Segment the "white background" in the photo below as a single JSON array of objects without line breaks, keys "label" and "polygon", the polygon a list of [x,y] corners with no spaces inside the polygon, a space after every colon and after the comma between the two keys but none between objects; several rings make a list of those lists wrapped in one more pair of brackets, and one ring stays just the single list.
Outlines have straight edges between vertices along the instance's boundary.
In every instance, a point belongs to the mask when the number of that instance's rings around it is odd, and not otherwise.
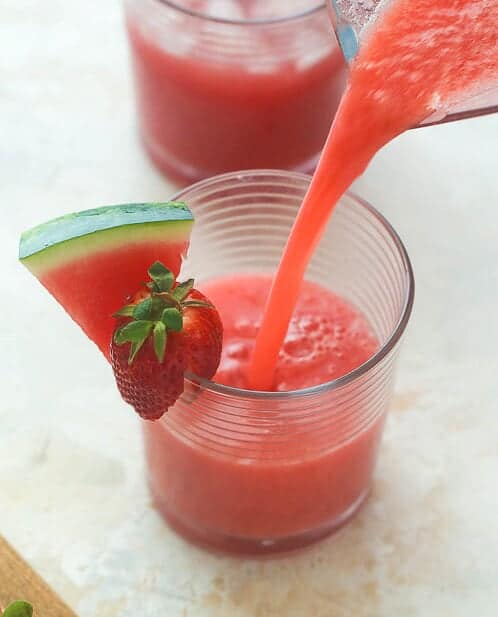
[{"label": "white background", "polygon": [[189,546],[168,530],[152,508],[145,488],[138,422],[116,393],[108,365],[57,305],[16,261],[18,237],[23,229],[62,213],[104,204],[167,199],[174,191],[149,164],[137,143],[127,53],[119,2],[112,0],[4,0],[1,7],[0,102],[0,236],[2,296],[0,314],[0,533],[4,534],[82,617],[146,616],[177,617],[350,617],[470,616],[495,617],[498,612],[498,273],[498,116],[410,132],[384,149],[355,188],[381,210],[397,228],[412,257],[417,283],[416,306],[400,360],[398,385],[370,501],[357,518],[335,536],[294,557],[264,562],[216,557]]}]

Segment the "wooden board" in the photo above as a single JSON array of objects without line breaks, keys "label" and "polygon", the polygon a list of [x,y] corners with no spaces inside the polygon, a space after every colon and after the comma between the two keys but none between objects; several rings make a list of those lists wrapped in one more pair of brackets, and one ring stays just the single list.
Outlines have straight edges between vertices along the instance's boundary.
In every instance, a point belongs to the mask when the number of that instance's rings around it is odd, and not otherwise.
[{"label": "wooden board", "polygon": [[31,603],[34,608],[34,617],[76,617],[76,615],[34,571],[0,535],[0,606],[4,608],[16,600],[24,600]]}]

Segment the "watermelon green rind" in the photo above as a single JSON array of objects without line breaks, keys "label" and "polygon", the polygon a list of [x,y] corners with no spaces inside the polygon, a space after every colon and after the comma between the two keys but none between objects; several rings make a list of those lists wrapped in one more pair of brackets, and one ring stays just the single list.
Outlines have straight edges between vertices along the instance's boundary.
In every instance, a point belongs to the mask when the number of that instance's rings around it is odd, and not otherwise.
[{"label": "watermelon green rind", "polygon": [[81,255],[97,253],[101,250],[108,251],[123,244],[132,245],[134,241],[139,242],[147,241],[151,242],[155,240],[163,242],[170,240],[175,241],[188,240],[192,229],[193,221],[183,220],[151,223],[140,223],[107,229],[73,238],[54,244],[26,257],[20,257],[22,263],[39,276],[55,264],[59,267],[65,263],[73,261]]},{"label": "watermelon green rind", "polygon": [[[123,228],[133,225],[140,225],[140,233],[147,232],[149,227],[150,231],[164,233],[169,229],[172,234],[182,233],[182,226],[187,235],[190,231],[193,221],[193,215],[186,205],[180,202],[168,202],[166,203],[152,203],[130,204],[102,207],[65,215],[37,226],[23,233],[20,240],[19,257],[22,261],[35,255],[40,255],[47,250],[58,246],[62,255],[67,247],[60,246],[71,240],[71,254],[77,250],[77,239],[82,238],[81,248],[88,247],[87,243],[92,241],[91,235],[95,234],[94,240],[108,246],[107,242],[120,241],[125,236],[132,236],[132,230]],[[165,223],[163,231],[159,231],[161,221]]]},{"label": "watermelon green rind", "polygon": [[149,267],[159,260],[177,277],[188,249],[194,218],[185,204],[171,203],[133,204],[109,206],[63,216],[33,228],[22,235],[19,252],[20,260],[49,292],[108,358],[110,341],[116,325],[114,314],[135,293],[142,288]]}]

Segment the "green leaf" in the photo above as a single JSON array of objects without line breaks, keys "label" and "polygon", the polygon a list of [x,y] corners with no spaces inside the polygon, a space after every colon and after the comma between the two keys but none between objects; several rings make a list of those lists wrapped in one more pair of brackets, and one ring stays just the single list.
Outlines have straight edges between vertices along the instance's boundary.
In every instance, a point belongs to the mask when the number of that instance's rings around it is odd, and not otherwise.
[{"label": "green leaf", "polygon": [[163,307],[161,308],[164,308],[164,306],[171,307],[179,307],[180,305],[177,300],[173,297],[172,293],[168,292],[160,292],[153,296],[159,299],[163,302]]},{"label": "green leaf", "polygon": [[123,325],[120,327],[114,332],[113,339],[116,344],[120,345],[126,342],[126,339],[122,338],[122,330],[123,330],[125,326]]},{"label": "green leaf", "polygon": [[162,313],[161,320],[167,327],[170,330],[178,332],[182,330],[183,326],[183,317],[180,311],[175,308],[169,307],[164,309]]},{"label": "green leaf", "polygon": [[153,296],[151,299],[151,318],[153,321],[157,321],[161,319],[162,312],[166,304],[163,298],[159,296]]},{"label": "green leaf", "polygon": [[189,301],[186,301],[182,303],[182,307],[190,307],[209,308],[214,308],[212,304],[211,303],[198,300],[193,300]]},{"label": "green leaf", "polygon": [[32,617],[33,613],[33,609],[31,605],[24,601],[16,601],[8,606],[3,613],[1,617]]},{"label": "green leaf", "polygon": [[132,315],[135,320],[151,320],[152,299],[150,297],[145,299],[138,303],[135,307]]},{"label": "green leaf", "polygon": [[131,317],[133,314],[135,307],[135,305],[129,304],[131,305],[126,305],[122,307],[116,312],[112,315],[115,317]]},{"label": "green leaf", "polygon": [[133,313],[134,320],[149,320],[156,321],[160,318],[165,305],[165,302],[160,297],[154,296],[146,299],[137,304]]},{"label": "green leaf", "polygon": [[158,321],[154,328],[154,336],[153,340],[155,353],[160,363],[162,363],[164,359],[165,352],[167,340],[167,333],[165,324],[161,321]]},{"label": "green leaf", "polygon": [[171,274],[171,271],[159,261],[155,261],[148,269],[148,273],[151,279],[155,280],[156,278],[160,278],[166,275]]},{"label": "green leaf", "polygon": [[138,321],[133,321],[121,327],[115,332],[114,339],[117,344],[122,344],[126,342],[138,343],[142,342],[146,339],[153,327],[153,322],[148,320],[136,320]]},{"label": "green leaf", "polygon": [[157,261],[149,268],[148,273],[150,277],[154,282],[158,288],[158,291],[169,291],[172,287],[175,281],[175,278],[172,272],[164,266],[161,262]]},{"label": "green leaf", "polygon": [[186,281],[179,284],[176,287],[173,291],[172,294],[176,300],[180,302],[189,294],[192,289],[194,285],[194,279],[191,278]]},{"label": "green leaf", "polygon": [[128,360],[128,364],[131,365],[133,362],[139,350],[140,350],[144,343],[146,339],[143,339],[143,340],[139,342],[135,342],[131,343],[129,356]]}]

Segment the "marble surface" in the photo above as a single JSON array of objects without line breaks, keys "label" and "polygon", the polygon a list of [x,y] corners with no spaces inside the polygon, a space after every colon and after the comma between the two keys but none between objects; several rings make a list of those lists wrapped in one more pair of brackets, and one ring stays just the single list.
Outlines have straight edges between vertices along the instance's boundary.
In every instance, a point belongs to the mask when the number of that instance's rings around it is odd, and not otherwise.
[{"label": "marble surface", "polygon": [[56,215],[101,204],[167,198],[174,190],[149,164],[137,143],[120,4],[114,0],[49,0],[45,2],[4,0],[1,10],[0,102],[1,106],[0,183],[2,218],[0,242],[3,295],[0,324],[0,533],[4,534],[82,617],[146,616],[191,617],[465,617],[498,615],[498,317],[498,180],[498,116],[410,132],[384,149],[355,188],[379,207],[398,229],[412,257],[417,280],[416,305],[400,362],[397,390],[388,423],[371,499],[356,519],[336,535],[302,553],[274,561],[242,560],[213,556],[186,544],[163,525],[147,496],[138,423],[116,394],[107,364],[61,310],[15,260],[20,230]]}]

